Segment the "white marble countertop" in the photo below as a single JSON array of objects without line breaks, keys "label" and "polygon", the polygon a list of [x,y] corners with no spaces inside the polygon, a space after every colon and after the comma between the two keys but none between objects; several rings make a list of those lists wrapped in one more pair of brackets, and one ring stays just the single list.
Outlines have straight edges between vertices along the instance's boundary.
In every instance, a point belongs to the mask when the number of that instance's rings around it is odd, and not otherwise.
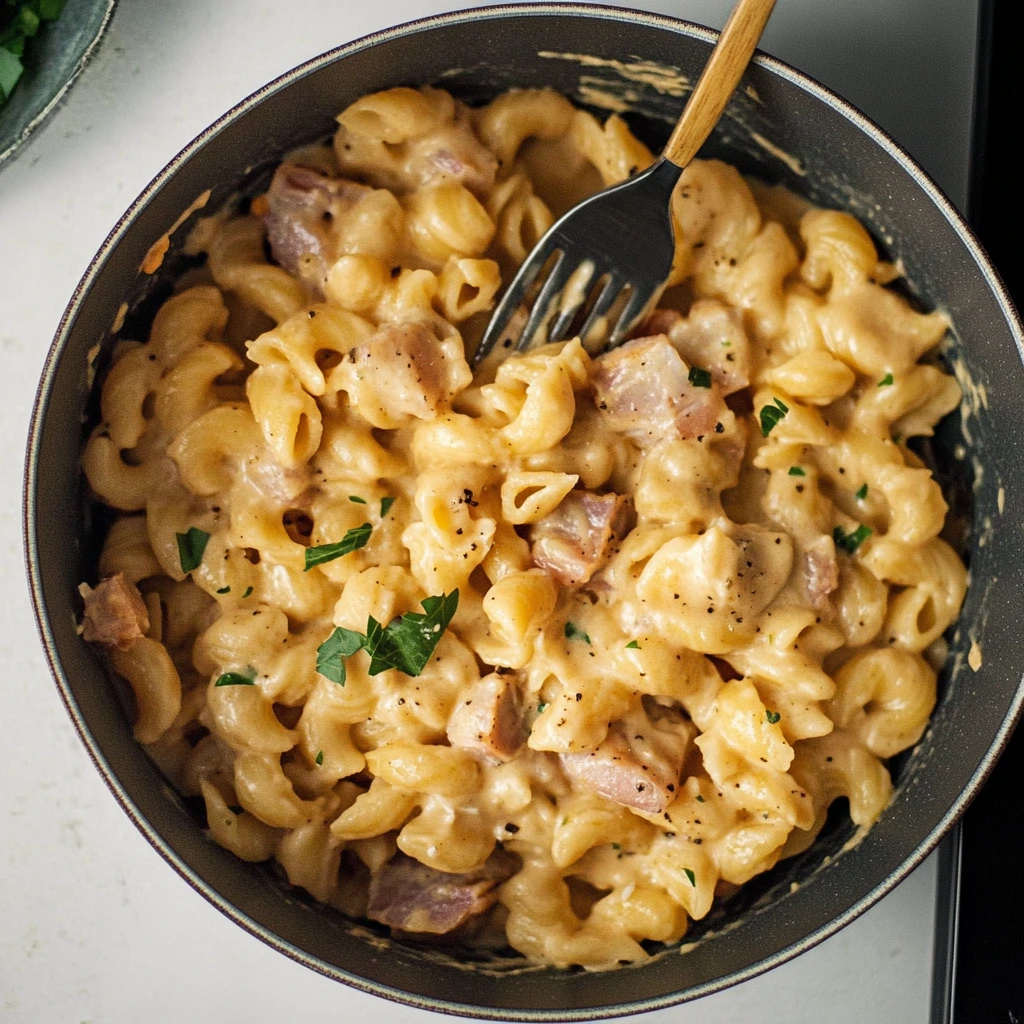
[{"label": "white marble countertop", "polygon": [[[0,169],[0,435],[8,438],[0,449],[0,600],[7,613],[0,634],[3,727],[0,745],[0,1022],[194,1022],[316,1020],[366,1013],[382,1023],[423,1022],[433,1015],[356,992],[289,961],[222,917],[166,865],[128,821],[96,774],[62,708],[38,643],[24,580],[20,518],[24,439],[39,372],[62,310],[93,253],[131,200],[175,153],[223,111],[266,81],[330,47],[396,23],[466,5],[438,0],[288,0],[220,0],[216,3],[121,0],[105,43],[54,119],[13,164]],[[891,129],[935,174],[956,200],[964,195],[973,51],[975,4],[946,0],[781,0],[763,47],[833,85]],[[648,1015],[651,1019],[695,1022],[925,1022],[928,1017],[935,894],[934,856],[882,902],[838,935],[773,972],[698,1002]],[[728,0],[662,0],[633,6],[721,26]]]}]

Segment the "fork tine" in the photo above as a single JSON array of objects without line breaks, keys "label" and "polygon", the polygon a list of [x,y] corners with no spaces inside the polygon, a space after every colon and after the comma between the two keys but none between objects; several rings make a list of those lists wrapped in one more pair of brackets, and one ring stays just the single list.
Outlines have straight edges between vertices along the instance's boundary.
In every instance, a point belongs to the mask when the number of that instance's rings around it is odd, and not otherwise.
[{"label": "fork tine", "polygon": [[643,313],[656,293],[656,288],[647,287],[642,289],[633,284],[633,290],[614,329],[610,334],[607,344],[607,348],[613,348],[621,343]]},{"label": "fork tine", "polygon": [[504,334],[517,310],[523,302],[526,293],[550,256],[550,251],[538,247],[528,257],[492,315],[486,331],[477,348],[472,361],[472,365],[474,369],[484,361]]},{"label": "fork tine", "polygon": [[613,272],[609,277],[580,331],[579,335],[585,344],[588,335],[601,317],[605,316],[614,303],[624,285],[623,279]]},{"label": "fork tine", "polygon": [[[570,278],[563,295],[562,306],[548,332],[548,342],[564,341],[571,324],[593,290],[592,286],[602,275],[590,259],[581,264]],[[581,281],[572,281],[578,273]]]},{"label": "fork tine", "polygon": [[567,284],[575,269],[570,263],[565,252],[561,250],[530,312],[529,318],[515,347],[515,351],[523,351],[530,347],[538,331],[549,315],[552,302]]}]

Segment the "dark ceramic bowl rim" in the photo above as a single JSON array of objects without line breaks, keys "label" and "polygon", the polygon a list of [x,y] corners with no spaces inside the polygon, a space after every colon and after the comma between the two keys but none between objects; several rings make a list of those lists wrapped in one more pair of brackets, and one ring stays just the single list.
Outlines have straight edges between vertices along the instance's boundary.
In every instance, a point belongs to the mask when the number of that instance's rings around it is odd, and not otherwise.
[{"label": "dark ceramic bowl rim", "polygon": [[[634,22],[713,43],[718,33],[688,21],[621,8],[584,3],[558,2],[550,3],[516,3],[469,9],[420,19],[364,36],[302,63],[239,102],[190,142],[156,175],[124,213],[91,260],[62,317],[46,359],[32,413],[26,454],[23,517],[26,565],[35,617],[50,669],[68,713],[89,754],[118,803],[151,845],[195,890],[246,931],[305,966],[360,990],[422,1009],[487,1019],[541,1021],[590,1020],[652,1011],[704,996],[759,975],[799,955],[845,927],[908,876],[928,855],[961,814],[987,778],[1024,708],[1024,680],[1018,687],[1008,713],[987,752],[959,796],[936,825],[898,868],[844,911],[789,946],[745,968],[688,989],[617,1005],[567,1010],[502,1010],[422,996],[360,977],[300,950],[239,910],[186,864],[167,844],[134,805],[84,723],[58,655],[43,597],[34,524],[41,432],[57,365],[84,299],[103,270],[107,258],[148,203],[184,162],[229,124],[255,107],[265,98],[327,64],[388,41],[425,30],[472,21],[498,20],[509,16],[582,15],[609,20]],[[936,184],[893,139],[856,108],[807,75],[777,59],[759,52],[753,61],[838,112],[863,132],[914,180],[959,235],[995,297],[1016,344],[1018,356],[1024,361],[1024,327],[999,277],[968,224]]]},{"label": "dark ceramic bowl rim", "polygon": [[53,116],[72,86],[96,54],[97,50],[109,27],[118,0],[102,0],[105,11],[101,22],[96,32],[78,59],[67,77],[41,110],[36,113],[7,147],[0,152],[0,167],[15,156],[38,130]]}]

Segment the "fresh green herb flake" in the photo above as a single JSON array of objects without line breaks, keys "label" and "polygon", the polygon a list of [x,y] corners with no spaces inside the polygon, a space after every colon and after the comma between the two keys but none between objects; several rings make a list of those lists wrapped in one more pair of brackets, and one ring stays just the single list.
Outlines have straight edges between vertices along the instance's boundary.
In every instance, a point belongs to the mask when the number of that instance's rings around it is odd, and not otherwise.
[{"label": "fresh green herb flake", "polygon": [[249,666],[244,673],[228,672],[221,675],[215,682],[216,687],[240,685],[249,686],[254,685],[257,672],[252,666]]},{"label": "fresh green herb flake", "polygon": [[225,594],[230,593],[231,588],[230,586],[226,586],[216,590],[216,594]]},{"label": "fresh green herb flake", "polygon": [[791,466],[788,472],[788,476],[801,477],[806,477],[806,473],[804,469],[799,466]]},{"label": "fresh green herb flake", "polygon": [[564,634],[567,639],[579,638],[591,646],[592,642],[588,634],[580,629],[572,621],[567,621],[564,628]]},{"label": "fresh green herb flake", "polygon": [[8,97],[23,73],[23,64],[19,58],[22,41],[18,40],[17,54],[13,42],[0,46],[0,105]]},{"label": "fresh green herb flake", "polygon": [[730,340],[725,340],[721,342],[721,347],[726,348],[727,348],[731,347],[732,343]]},{"label": "fresh green herb flake", "polygon": [[766,438],[789,410],[789,407],[783,403],[780,399],[774,398],[774,405],[765,405],[760,411],[760,420],[762,435]]},{"label": "fresh green herb flake", "polygon": [[899,432],[893,432],[891,439],[894,444],[899,445],[903,435]]},{"label": "fresh green herb flake", "polygon": [[537,706],[537,710],[538,714],[542,714],[548,706],[548,704],[543,702],[539,702]]},{"label": "fresh green herb flake", "polygon": [[21,8],[16,19],[16,23],[21,32],[26,38],[34,36],[38,30],[40,23],[39,15],[27,4]]},{"label": "fresh green herb flake", "polygon": [[612,842],[611,845],[612,849],[618,851],[622,849],[621,844],[620,844],[616,842]]},{"label": "fresh green herb flake", "polygon": [[366,500],[362,497],[350,495],[349,500],[350,502],[364,505],[367,504]]},{"label": "fresh green herb flake", "polygon": [[253,592],[254,587],[248,586],[242,596],[244,599],[249,597]]},{"label": "fresh green herb flake", "polygon": [[315,758],[315,762],[317,766],[323,766],[324,755],[322,750],[319,750]]},{"label": "fresh green herb flake", "polygon": [[637,640],[633,640],[626,644],[626,649],[642,650]]},{"label": "fresh green herb flake", "polygon": [[689,382],[694,388],[710,389],[712,385],[712,378],[710,372],[704,369],[696,367],[690,367],[688,378]]},{"label": "fresh green herb flake", "polygon": [[696,882],[695,875],[693,871],[688,868],[683,868],[684,872],[691,885],[695,888]]},{"label": "fresh green herb flake", "polygon": [[868,490],[868,486],[865,482],[861,487],[856,493],[855,496],[858,501],[863,501],[867,496]]},{"label": "fresh green herb flake", "polygon": [[414,677],[419,675],[431,657],[441,637],[449,625],[458,607],[459,593],[457,588],[451,594],[427,597],[422,600],[423,613],[408,612],[384,627],[370,616],[368,620],[366,648],[371,658],[368,674],[375,675],[392,667]]},{"label": "fresh green herb flake", "polygon": [[885,375],[882,379],[877,386],[879,387],[888,386],[892,385],[894,382],[894,378],[891,372]]},{"label": "fresh green herb flake", "polygon": [[189,573],[195,569],[201,564],[205,549],[210,538],[210,534],[195,527],[190,527],[186,533],[175,533],[176,537],[181,568],[183,573]]},{"label": "fresh green herb flake", "polygon": [[698,794],[696,797],[697,802],[701,803],[705,803],[705,799],[702,795]]},{"label": "fresh green herb flake", "polygon": [[386,496],[381,500],[380,507],[380,515],[381,519],[386,518],[395,502],[396,498],[392,496]]},{"label": "fresh green herb flake", "polygon": [[771,711],[766,709],[766,719],[769,724],[775,724],[779,722],[781,718],[781,713]]},{"label": "fresh green herb flake", "polygon": [[26,41],[36,35],[42,22],[55,20],[61,12],[63,0],[8,0],[5,4],[0,2],[0,106],[1,108],[23,74],[24,66],[21,59],[25,53]]},{"label": "fresh green herb flake", "polygon": [[372,530],[372,525],[368,521],[347,531],[343,539],[339,542],[311,547],[305,549],[305,560],[304,571],[334,560],[363,547],[368,543]]},{"label": "fresh green herb flake", "polygon": [[837,547],[849,554],[854,554],[873,532],[871,528],[862,524],[853,531],[847,534],[838,526],[833,529],[833,539]]},{"label": "fresh green herb flake", "polygon": [[353,655],[366,645],[366,638],[358,632],[339,627],[334,629],[328,638],[317,649],[316,671],[328,679],[342,686],[346,684],[346,669],[344,659]]}]

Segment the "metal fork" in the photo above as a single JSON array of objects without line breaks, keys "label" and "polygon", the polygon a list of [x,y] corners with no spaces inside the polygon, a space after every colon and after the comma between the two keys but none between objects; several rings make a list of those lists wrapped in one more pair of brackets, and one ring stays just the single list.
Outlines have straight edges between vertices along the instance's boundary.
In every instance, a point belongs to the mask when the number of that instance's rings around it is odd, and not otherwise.
[{"label": "metal fork", "polygon": [[[776,0],[738,0],[660,158],[650,167],[626,181],[590,196],[561,217],[545,234],[525,260],[494,313],[472,361],[478,367],[500,340],[506,352],[523,351],[537,341],[562,341],[589,299],[594,304],[577,334],[585,340],[629,288],[629,295],[607,340],[607,349],[620,344],[658,298],[671,269],[675,250],[675,238],[670,206],[671,194],[683,170],[712,131],[747,66]],[[518,338],[513,337],[512,321],[543,268],[551,266]]]}]

